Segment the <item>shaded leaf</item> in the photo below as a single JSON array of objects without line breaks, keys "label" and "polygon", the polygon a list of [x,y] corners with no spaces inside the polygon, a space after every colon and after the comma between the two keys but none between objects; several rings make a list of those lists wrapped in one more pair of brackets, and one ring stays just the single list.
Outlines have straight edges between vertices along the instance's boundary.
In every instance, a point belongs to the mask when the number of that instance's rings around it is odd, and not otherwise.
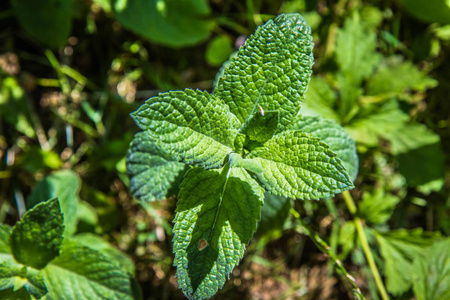
[{"label": "shaded leaf", "polygon": [[421,0],[399,0],[405,9],[411,14],[420,20],[432,23],[437,22],[448,24],[450,23],[450,5],[448,1],[436,0],[425,1]]},{"label": "shaded leaf", "polygon": [[400,202],[400,198],[394,195],[385,192],[383,189],[380,188],[375,190],[373,194],[365,191],[363,195],[362,200],[359,205],[359,216],[367,222],[373,224],[383,224],[389,220],[394,210],[396,205]]},{"label": "shaded leaf", "polygon": [[211,297],[221,288],[232,271],[244,254],[245,246],[253,235],[260,217],[260,210],[263,200],[263,189],[241,168],[230,168],[226,166],[221,172],[217,170],[203,170],[199,168],[191,169],[187,174],[182,184],[177,204],[174,230],[173,249],[175,256],[174,264],[177,268],[177,280],[185,295],[190,299],[205,299]]},{"label": "shaded leaf", "polygon": [[152,201],[165,198],[169,195],[171,191],[177,183],[177,179],[183,176],[185,169],[185,165],[171,159],[168,155],[158,148],[145,132],[138,132],[135,136],[130,145],[126,161],[127,169],[127,173],[130,177],[130,191],[133,196],[142,201]]},{"label": "shaded leaf", "polygon": [[262,235],[267,233],[273,230],[281,229],[290,214],[290,210],[292,206],[292,200],[287,197],[277,196],[266,192],[264,195],[264,204],[261,209],[261,219],[258,225],[257,235]]},{"label": "shaded leaf", "polygon": [[233,51],[233,47],[230,39],[225,36],[217,36],[209,42],[206,51],[205,56],[206,60],[210,65],[215,66],[219,66],[228,59]]}]

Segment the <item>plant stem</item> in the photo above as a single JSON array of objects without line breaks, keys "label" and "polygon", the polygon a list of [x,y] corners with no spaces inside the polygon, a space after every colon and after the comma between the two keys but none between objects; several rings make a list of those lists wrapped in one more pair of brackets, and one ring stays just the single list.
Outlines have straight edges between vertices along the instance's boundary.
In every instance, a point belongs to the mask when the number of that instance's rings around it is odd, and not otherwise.
[{"label": "plant stem", "polygon": [[349,210],[353,217],[358,236],[370,268],[376,283],[380,295],[383,300],[388,300],[389,298],[385,288],[379,272],[376,265],[371,251],[366,237],[361,219],[357,215],[357,208],[350,193],[348,191],[344,191],[343,196],[346,204]]}]

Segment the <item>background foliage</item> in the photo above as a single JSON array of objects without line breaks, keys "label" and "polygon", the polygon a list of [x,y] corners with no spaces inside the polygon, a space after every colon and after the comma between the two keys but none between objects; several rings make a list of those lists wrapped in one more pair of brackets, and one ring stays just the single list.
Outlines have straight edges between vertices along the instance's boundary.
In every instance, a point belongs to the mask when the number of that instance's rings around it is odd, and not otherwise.
[{"label": "background foliage", "polygon": [[[450,230],[449,214],[450,94],[450,61],[448,55],[450,36],[450,8],[444,0],[350,0],[234,1],[230,0],[190,1],[49,0],[44,2],[11,0],[0,3],[0,222],[13,226],[26,211],[44,200],[58,197],[65,220],[65,233],[78,243],[98,247],[94,250],[106,253],[129,273],[134,274],[145,299],[183,299],[174,277],[171,237],[176,197],[138,206],[129,193],[125,162],[127,149],[137,129],[129,115],[146,99],[160,92],[188,87],[210,91],[220,66],[257,26],[280,13],[301,12],[311,25],[315,43],[313,75],[302,111],[336,120],[356,139],[360,163],[353,196],[387,289],[393,299],[447,299],[449,293],[447,253]],[[301,223],[316,231],[330,246],[331,251],[341,260],[367,298],[378,299],[375,284],[357,240],[355,223],[342,198],[338,197],[317,202],[279,199],[264,211],[258,237],[252,240],[242,261],[217,298],[261,298],[344,299],[352,296],[351,289],[305,234],[310,234]],[[293,204],[300,218],[288,216]],[[56,268],[50,263],[43,272]],[[165,191],[156,191],[162,199]]]}]

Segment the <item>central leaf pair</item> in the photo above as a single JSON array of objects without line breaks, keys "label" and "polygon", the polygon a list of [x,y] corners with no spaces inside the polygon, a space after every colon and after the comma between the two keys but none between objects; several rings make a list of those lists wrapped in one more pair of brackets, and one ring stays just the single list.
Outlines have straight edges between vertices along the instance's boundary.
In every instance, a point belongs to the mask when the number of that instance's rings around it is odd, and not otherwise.
[{"label": "central leaf pair", "polygon": [[[173,164],[183,163],[194,167],[186,173],[180,188],[176,212],[173,240],[178,283],[188,297],[194,299],[204,299],[214,295],[243,256],[245,246],[253,236],[264,200],[265,191],[281,196],[306,199],[328,197],[353,186],[341,161],[320,139],[296,129],[300,129],[298,113],[311,75],[313,45],[309,27],[299,14],[279,15],[259,28],[231,60],[219,78],[213,94],[197,90],[171,91],[149,99],[132,116],[140,128],[145,131],[146,136],[140,134],[138,139],[152,145],[147,153],[163,153],[164,161]],[[132,165],[136,160],[129,158],[130,168],[134,176],[145,170]],[[139,149],[137,139],[131,149]]]}]

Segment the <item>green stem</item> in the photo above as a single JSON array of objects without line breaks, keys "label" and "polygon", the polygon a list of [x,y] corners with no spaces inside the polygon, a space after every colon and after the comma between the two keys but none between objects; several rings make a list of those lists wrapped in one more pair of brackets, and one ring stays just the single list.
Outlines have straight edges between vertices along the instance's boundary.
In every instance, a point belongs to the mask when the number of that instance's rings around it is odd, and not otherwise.
[{"label": "green stem", "polygon": [[383,300],[388,300],[389,298],[385,288],[379,272],[376,265],[366,237],[361,219],[357,215],[357,208],[354,202],[352,197],[348,191],[344,191],[343,196],[346,204],[349,210],[353,217],[356,228],[358,235],[360,241],[367,260],[372,273],[376,283],[380,295]]}]

